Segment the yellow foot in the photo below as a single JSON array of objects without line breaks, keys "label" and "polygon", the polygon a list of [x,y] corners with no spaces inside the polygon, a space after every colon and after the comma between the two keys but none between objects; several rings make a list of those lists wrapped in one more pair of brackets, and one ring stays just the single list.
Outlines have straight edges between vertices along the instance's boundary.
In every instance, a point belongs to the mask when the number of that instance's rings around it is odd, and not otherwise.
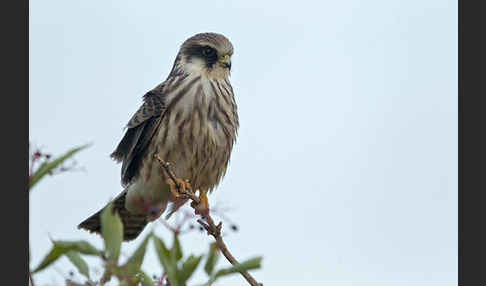
[{"label": "yellow foot", "polygon": [[187,189],[191,189],[191,186],[188,180],[185,180],[178,178],[175,179],[180,187],[180,193],[177,186],[171,178],[170,180],[170,178],[166,180],[166,182],[169,186],[170,193],[172,194],[174,198],[179,198],[180,195],[186,192]]},{"label": "yellow foot", "polygon": [[191,205],[195,210],[195,212],[196,214],[207,215],[209,214],[209,204],[207,196],[205,191],[203,190],[199,190],[199,200],[200,200],[199,204],[197,204],[193,201],[191,204]]}]

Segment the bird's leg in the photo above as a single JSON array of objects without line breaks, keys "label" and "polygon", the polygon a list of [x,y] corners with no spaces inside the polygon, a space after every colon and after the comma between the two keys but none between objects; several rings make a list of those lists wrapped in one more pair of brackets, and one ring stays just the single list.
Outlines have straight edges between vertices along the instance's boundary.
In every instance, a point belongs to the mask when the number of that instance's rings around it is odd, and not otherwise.
[{"label": "bird's leg", "polygon": [[187,190],[192,188],[188,180],[185,180],[180,178],[176,178],[177,184],[170,178],[166,180],[166,181],[169,186],[169,188],[170,192],[175,199],[179,198],[182,194],[186,194]]},{"label": "bird's leg", "polygon": [[205,189],[200,189],[199,192],[199,201],[198,205],[197,203],[193,201],[191,204],[191,208],[192,206],[195,210],[195,214],[200,214],[206,216],[209,214],[209,204]]}]

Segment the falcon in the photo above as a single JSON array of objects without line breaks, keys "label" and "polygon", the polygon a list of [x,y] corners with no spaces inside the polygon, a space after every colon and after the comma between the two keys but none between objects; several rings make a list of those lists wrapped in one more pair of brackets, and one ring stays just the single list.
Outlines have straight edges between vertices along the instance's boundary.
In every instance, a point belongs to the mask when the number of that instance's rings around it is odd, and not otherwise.
[{"label": "falcon", "polygon": [[[177,181],[184,187],[190,187],[195,191],[199,191],[200,204],[196,208],[196,212],[203,214],[209,210],[207,196],[218,184],[226,172],[239,125],[237,110],[232,87],[229,80],[231,68],[232,44],[225,36],[215,33],[199,33],[186,40],[181,46],[167,79],[144,95],[142,105],[128,122],[126,132],[111,156],[115,160],[122,163],[121,170],[121,182],[124,189],[113,201],[114,210],[118,212],[123,224],[125,241],[133,240],[140,234],[147,224],[159,218],[169,205],[167,218],[176,211],[188,200],[180,198],[173,182],[163,170],[155,157],[157,155],[165,161],[171,163],[172,171],[178,176]],[[78,227],[96,233],[101,233],[100,216],[104,208],[82,222]]]}]

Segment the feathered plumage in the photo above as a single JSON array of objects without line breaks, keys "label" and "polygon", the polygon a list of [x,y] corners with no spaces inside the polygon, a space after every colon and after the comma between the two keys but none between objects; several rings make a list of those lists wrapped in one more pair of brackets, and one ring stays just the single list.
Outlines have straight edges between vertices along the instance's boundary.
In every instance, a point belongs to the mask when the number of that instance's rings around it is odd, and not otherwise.
[{"label": "feathered plumage", "polygon": [[[111,157],[122,164],[121,173],[121,181],[125,189],[115,200],[115,209],[119,212],[125,227],[125,240],[135,239],[148,222],[158,218],[166,208],[168,203],[172,203],[171,214],[185,203],[170,196],[169,187],[166,176],[154,158],[155,153],[172,164],[173,170],[178,177],[189,180],[194,190],[212,191],[225,174],[239,125],[236,105],[229,79],[231,64],[230,58],[233,53],[233,47],[227,38],[220,34],[212,33],[201,33],[190,38],[183,43],[168,77],[165,81],[144,95],[142,105],[127,124],[127,131]],[[93,232],[100,232],[99,211],[78,226]]]}]

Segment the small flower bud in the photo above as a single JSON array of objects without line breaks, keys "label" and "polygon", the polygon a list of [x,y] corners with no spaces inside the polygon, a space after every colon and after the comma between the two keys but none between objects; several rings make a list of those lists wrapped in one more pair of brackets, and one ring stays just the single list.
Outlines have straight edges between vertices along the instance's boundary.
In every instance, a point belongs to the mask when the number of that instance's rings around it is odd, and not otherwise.
[{"label": "small flower bud", "polygon": [[41,152],[37,151],[33,154],[33,159],[37,159],[41,157],[42,156]]}]

